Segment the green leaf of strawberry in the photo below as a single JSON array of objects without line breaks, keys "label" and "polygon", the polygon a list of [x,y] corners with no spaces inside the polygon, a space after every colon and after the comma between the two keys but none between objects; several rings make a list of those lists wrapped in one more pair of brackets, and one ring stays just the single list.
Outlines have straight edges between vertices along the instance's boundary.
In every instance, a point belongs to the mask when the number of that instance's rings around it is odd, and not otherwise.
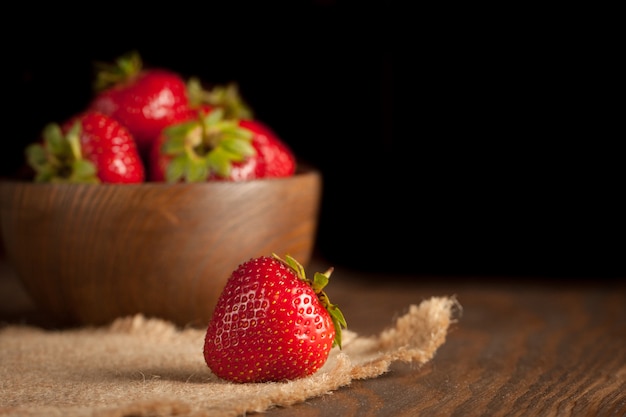
[{"label": "green leaf of strawberry", "polygon": [[197,117],[187,121],[171,125],[165,129],[155,144],[151,154],[152,178],[156,178],[155,170],[165,168],[164,179],[169,182],[201,182],[206,181],[214,175],[226,178],[230,175],[233,164],[239,162],[256,155],[256,151],[252,144],[253,133],[247,129],[240,127],[237,120],[225,120],[223,110],[217,109],[205,114],[199,113]]},{"label": "green leaf of strawberry", "polygon": [[81,122],[75,121],[64,136],[59,124],[51,123],[45,127],[42,135],[44,143],[35,143],[27,146],[26,151],[27,162],[35,172],[35,182],[59,182],[82,183],[100,183],[95,165],[90,161],[83,159],[80,142]]},{"label": "green leaf of strawberry", "polygon": [[100,92],[125,82],[138,75],[143,68],[143,63],[140,54],[134,50],[120,56],[112,63],[99,61],[94,63],[95,78],[93,87],[95,92]]},{"label": "green leaf of strawberry", "polygon": [[187,82],[187,90],[191,107],[199,107],[203,105],[208,105],[214,108],[220,108],[224,110],[226,119],[253,119],[254,117],[252,109],[242,98],[237,84],[233,82],[226,85],[217,85],[209,89],[205,89],[200,79],[196,77],[191,77]]},{"label": "green leaf of strawberry", "polygon": [[248,260],[234,270],[221,294],[207,329],[203,353],[208,367],[219,377],[234,382],[258,382],[291,380],[311,375],[324,365],[333,346],[341,346],[341,328],[346,326],[345,318],[338,308],[330,303],[323,289],[328,283],[332,268],[323,274],[315,274],[313,281],[307,280],[303,266],[289,256],[284,260],[273,254]]},{"label": "green leaf of strawberry", "polygon": [[42,133],[42,142],[34,143],[26,147],[25,152],[28,165],[35,171],[35,182],[105,183],[134,183],[143,182],[145,178],[145,171],[133,138],[127,130],[115,120],[101,113],[88,111],[72,118],[61,125],[55,123],[47,124]]}]

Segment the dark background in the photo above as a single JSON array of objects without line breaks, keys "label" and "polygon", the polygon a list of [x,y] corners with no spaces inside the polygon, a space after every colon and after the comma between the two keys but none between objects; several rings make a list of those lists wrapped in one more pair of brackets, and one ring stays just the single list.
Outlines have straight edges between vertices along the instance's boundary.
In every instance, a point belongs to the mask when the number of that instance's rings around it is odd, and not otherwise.
[{"label": "dark background", "polygon": [[324,193],[317,250],[333,264],[365,269],[433,275],[533,275],[560,278],[624,276],[624,178],[623,127],[617,124],[615,87],[616,56],[609,45],[614,38],[611,25],[599,25],[583,12],[559,11],[398,8],[382,2],[359,3],[324,1],[249,3],[178,2],[164,6],[146,6],[129,10],[126,4],[95,5],[84,9],[56,4],[35,9],[21,3],[4,12],[6,24],[3,30],[4,118],[2,176],[12,176],[23,162],[22,152],[47,122],[63,120],[82,108],[91,96],[92,62],[109,61],[134,48],[140,52],[147,66],[164,67],[214,83],[235,81],[258,117],[272,127],[302,160],[316,165],[324,176]]}]

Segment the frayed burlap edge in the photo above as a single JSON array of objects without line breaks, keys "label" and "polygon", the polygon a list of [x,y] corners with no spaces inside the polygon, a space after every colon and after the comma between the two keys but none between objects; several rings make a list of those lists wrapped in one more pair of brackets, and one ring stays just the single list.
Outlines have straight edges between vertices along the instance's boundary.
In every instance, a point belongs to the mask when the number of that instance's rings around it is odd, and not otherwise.
[{"label": "frayed burlap edge", "polygon": [[362,337],[345,329],[343,350],[334,349],[324,367],[310,377],[282,383],[234,384],[220,380],[207,369],[202,356],[204,332],[197,329],[178,329],[169,322],[137,316],[120,318],[107,327],[52,331],[24,326],[11,326],[0,331],[0,416],[134,417],[151,416],[235,417],[251,412],[262,412],[277,406],[285,407],[327,394],[356,380],[373,378],[388,372],[393,362],[400,361],[420,366],[432,359],[438,349],[445,341],[450,326],[462,311],[456,297],[433,297],[415,305],[410,305],[407,312],[396,320],[395,325],[373,337]]}]

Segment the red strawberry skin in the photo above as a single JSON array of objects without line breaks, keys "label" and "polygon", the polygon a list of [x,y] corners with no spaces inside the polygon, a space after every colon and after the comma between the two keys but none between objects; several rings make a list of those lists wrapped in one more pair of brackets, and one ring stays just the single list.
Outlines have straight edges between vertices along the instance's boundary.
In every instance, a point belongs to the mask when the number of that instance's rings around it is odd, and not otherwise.
[{"label": "red strawberry skin", "polygon": [[97,94],[90,104],[89,108],[111,116],[124,125],[134,137],[143,156],[149,152],[150,145],[158,136],[163,128],[178,120],[189,111],[189,106],[185,80],[175,72],[156,68],[141,71],[135,76],[123,82],[113,86]]},{"label": "red strawberry skin", "polygon": [[77,119],[81,121],[80,141],[82,154],[84,158],[92,162],[96,167],[98,178],[105,183],[139,183],[145,181],[145,169],[133,137],[125,127],[114,119],[104,114],[93,111],[87,111],[68,120],[60,127],[65,134]]},{"label": "red strawberry skin", "polygon": [[172,157],[161,152],[161,148],[166,140],[169,138],[162,132],[152,144],[149,150],[147,162],[148,174],[148,180],[154,182],[166,182],[166,171],[168,165],[172,159]]},{"label": "red strawberry skin", "polygon": [[257,157],[260,161],[255,168],[254,175],[255,178],[275,178],[292,176],[295,172],[296,168],[296,160],[295,156],[289,147],[276,134],[273,130],[258,120],[240,120],[239,125],[255,133],[251,141],[257,152]]},{"label": "red strawberry skin", "polygon": [[215,375],[226,380],[242,383],[292,380],[313,374],[326,362],[335,337],[335,328],[329,313],[321,304],[311,286],[297,276],[294,270],[283,262],[272,257],[258,257],[243,263],[231,275],[219,299],[207,329],[204,347],[205,362]]}]

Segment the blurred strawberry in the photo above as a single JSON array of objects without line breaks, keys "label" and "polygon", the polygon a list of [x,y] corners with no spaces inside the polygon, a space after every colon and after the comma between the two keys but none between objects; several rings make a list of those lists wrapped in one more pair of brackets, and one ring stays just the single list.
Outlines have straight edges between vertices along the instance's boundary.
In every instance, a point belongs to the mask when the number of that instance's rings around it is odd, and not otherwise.
[{"label": "blurred strawberry", "polygon": [[243,99],[236,83],[230,83],[224,86],[218,85],[208,89],[203,86],[199,78],[193,77],[188,80],[187,85],[190,107],[195,108],[202,108],[206,113],[207,109],[222,108],[226,119],[240,119],[239,125],[254,133],[253,144],[259,155],[259,159],[262,163],[257,165],[255,177],[259,178],[291,176],[295,173],[296,166],[295,155],[283,140],[267,125],[255,118],[253,110]]},{"label": "blurred strawberry", "polygon": [[162,181],[175,182],[179,181],[192,182],[212,180],[241,181],[255,179],[285,177],[293,175],[296,169],[296,159],[290,149],[267,127],[253,120],[224,119],[224,110],[219,107],[213,110],[209,105],[203,105],[198,111],[198,115],[183,123],[173,125],[165,129],[152,147],[149,158],[149,180],[154,181]]},{"label": "blurred strawberry", "polygon": [[127,129],[113,118],[98,112],[87,111],[72,118],[61,125],[54,123],[47,125],[43,132],[43,141],[29,145],[26,149],[27,164],[35,171],[35,182],[108,183],[139,183],[145,181],[145,170],[133,137]]},{"label": "blurred strawberry", "polygon": [[96,94],[89,107],[92,110],[96,110],[113,117],[125,126],[134,137],[142,155],[146,157],[152,143],[165,127],[184,118],[188,111],[188,105],[187,86],[184,79],[175,72],[160,68],[144,69],[142,61],[138,53],[132,52],[118,58],[114,64],[96,63],[97,74],[94,87]]},{"label": "blurred strawberry", "polygon": [[203,182],[208,180],[219,179],[235,181],[253,179],[258,162],[256,151],[252,144],[253,133],[246,129],[240,127],[237,120],[224,120],[222,109],[210,110],[207,106],[203,111],[183,122],[172,125],[164,129],[151,148],[149,156],[149,181],[184,182]]},{"label": "blurred strawberry", "polygon": [[[263,178],[289,177],[296,172],[296,158],[292,151],[271,128],[254,118],[251,108],[242,100],[236,84],[232,83],[225,86],[216,86],[211,89],[205,89],[198,78],[191,78],[188,82],[189,101],[191,109],[188,117],[190,121],[199,117],[203,118],[215,127],[219,124],[234,129],[232,123],[243,129],[244,136],[252,135],[250,140],[254,153],[247,149],[245,154],[230,158],[216,157],[225,153],[215,149],[220,141],[216,130],[212,128],[212,133],[205,132],[214,137],[201,139],[202,145],[187,146],[186,158],[178,157],[176,163],[170,164],[177,155],[181,155],[181,147],[165,145],[167,141],[172,144],[181,143],[181,130],[188,129],[188,126],[182,129],[175,128],[165,130],[152,148],[149,158],[150,171],[149,179],[153,181],[189,181],[199,172],[203,173],[193,181],[216,180],[240,181]],[[212,155],[201,170],[196,164],[203,164],[199,160],[204,154]],[[188,144],[197,143],[198,138],[190,139]],[[215,115],[207,118],[213,111]]]},{"label": "blurred strawberry", "polygon": [[270,178],[287,177],[293,175],[296,170],[296,160],[295,156],[289,147],[268,127],[262,123],[256,120],[240,120],[238,125],[254,133],[252,143],[257,153],[259,162],[255,168],[255,178]]}]

